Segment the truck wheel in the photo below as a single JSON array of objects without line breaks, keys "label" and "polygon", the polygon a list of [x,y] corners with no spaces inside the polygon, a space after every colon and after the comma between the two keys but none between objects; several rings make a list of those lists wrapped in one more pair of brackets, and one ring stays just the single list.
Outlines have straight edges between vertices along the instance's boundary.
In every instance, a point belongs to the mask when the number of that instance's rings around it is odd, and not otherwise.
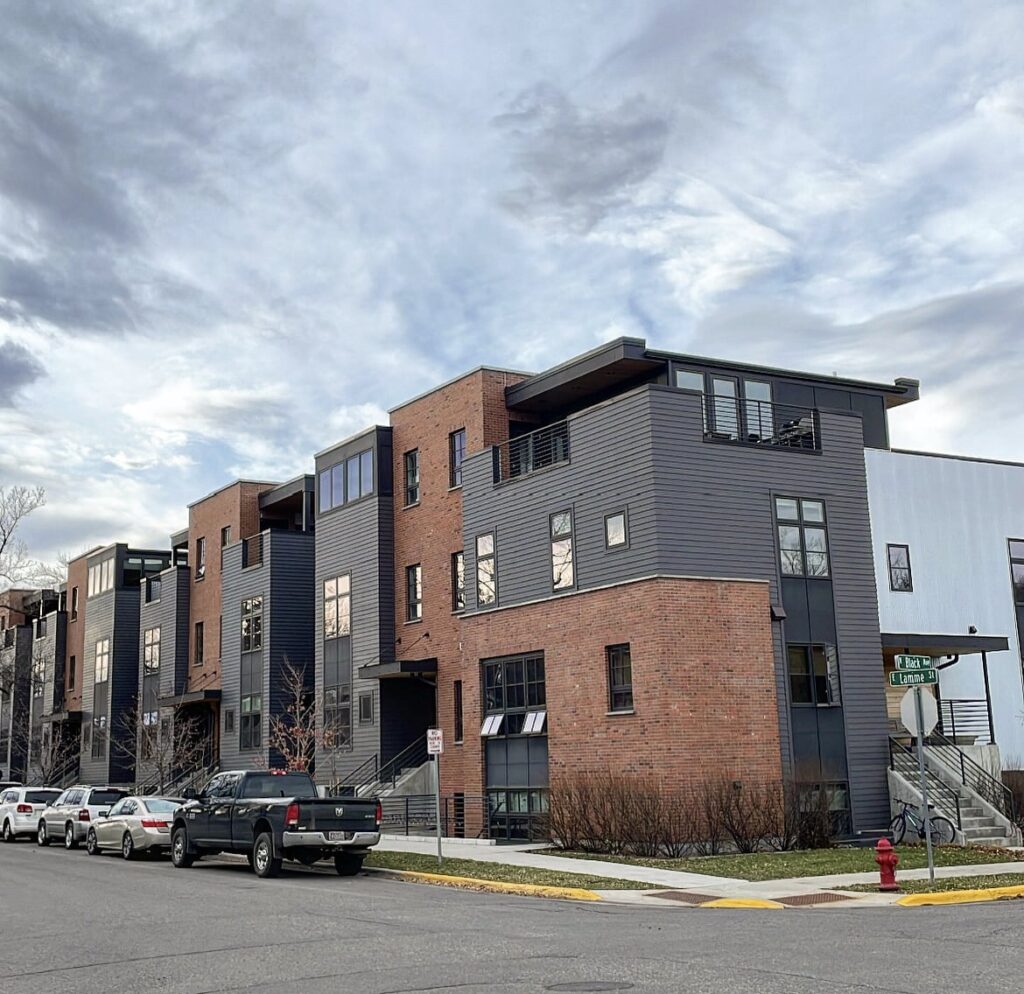
[{"label": "truck wheel", "polygon": [[270,878],[277,877],[281,870],[282,860],[273,856],[273,841],[270,833],[262,833],[256,838],[253,849],[253,869],[257,876],[263,878]]},{"label": "truck wheel", "polygon": [[339,876],[353,876],[358,874],[362,867],[364,857],[347,854],[337,854],[335,857],[335,865],[336,871]]},{"label": "truck wheel", "polygon": [[176,868],[188,868],[192,866],[195,858],[189,851],[186,828],[180,827],[174,832],[171,849],[172,863]]}]

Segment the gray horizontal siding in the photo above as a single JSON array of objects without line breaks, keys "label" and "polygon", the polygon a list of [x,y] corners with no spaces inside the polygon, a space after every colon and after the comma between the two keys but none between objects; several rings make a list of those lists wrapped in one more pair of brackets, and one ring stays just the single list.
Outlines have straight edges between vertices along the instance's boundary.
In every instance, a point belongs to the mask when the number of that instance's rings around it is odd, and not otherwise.
[{"label": "gray horizontal siding", "polygon": [[[115,591],[111,590],[89,598],[85,602],[85,626],[82,668],[82,730],[91,729],[95,711],[95,655],[96,643],[102,639],[111,639],[112,651],[115,607]],[[81,751],[80,774],[82,781],[90,783],[105,783],[109,778],[109,765],[106,757],[93,760],[90,747],[83,747]]]}]

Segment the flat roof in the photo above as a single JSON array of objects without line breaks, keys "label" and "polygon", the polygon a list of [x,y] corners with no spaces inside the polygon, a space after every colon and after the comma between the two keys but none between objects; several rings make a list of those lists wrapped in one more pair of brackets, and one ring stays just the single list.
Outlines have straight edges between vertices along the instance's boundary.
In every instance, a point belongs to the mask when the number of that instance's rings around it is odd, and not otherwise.
[{"label": "flat roof", "polygon": [[888,451],[896,454],[961,461],[1011,467],[1024,468],[1024,463],[985,457],[970,456],[946,453],[928,452],[920,450],[913,450],[892,448]]},{"label": "flat roof", "polygon": [[315,474],[301,474],[293,479],[260,494],[258,501],[261,510],[278,502],[295,496],[301,493],[313,493],[315,489]]}]

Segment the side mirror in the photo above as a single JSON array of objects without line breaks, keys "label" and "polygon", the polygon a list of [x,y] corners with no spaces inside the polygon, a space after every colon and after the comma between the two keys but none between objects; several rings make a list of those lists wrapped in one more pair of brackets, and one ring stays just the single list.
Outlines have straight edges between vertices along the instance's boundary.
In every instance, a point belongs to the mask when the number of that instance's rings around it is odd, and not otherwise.
[{"label": "side mirror", "polygon": [[198,799],[199,795],[195,789],[191,787],[187,787],[182,793],[182,796],[185,801],[193,801]]}]

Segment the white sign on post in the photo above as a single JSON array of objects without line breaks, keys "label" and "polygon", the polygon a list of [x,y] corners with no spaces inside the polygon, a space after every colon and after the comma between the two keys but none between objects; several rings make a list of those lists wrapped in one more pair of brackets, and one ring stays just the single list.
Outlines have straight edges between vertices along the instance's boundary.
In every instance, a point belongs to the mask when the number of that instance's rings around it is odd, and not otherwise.
[{"label": "white sign on post", "polygon": [[443,730],[439,728],[432,728],[427,730],[427,751],[428,755],[438,755],[443,754],[444,750],[443,745]]},{"label": "white sign on post", "polygon": [[937,703],[933,695],[925,690],[921,690],[921,710],[923,721],[923,727],[919,728],[916,702],[915,697],[917,690],[913,688],[908,690],[902,697],[900,708],[901,721],[905,729],[915,738],[926,737],[934,730],[938,722],[938,710]]}]

